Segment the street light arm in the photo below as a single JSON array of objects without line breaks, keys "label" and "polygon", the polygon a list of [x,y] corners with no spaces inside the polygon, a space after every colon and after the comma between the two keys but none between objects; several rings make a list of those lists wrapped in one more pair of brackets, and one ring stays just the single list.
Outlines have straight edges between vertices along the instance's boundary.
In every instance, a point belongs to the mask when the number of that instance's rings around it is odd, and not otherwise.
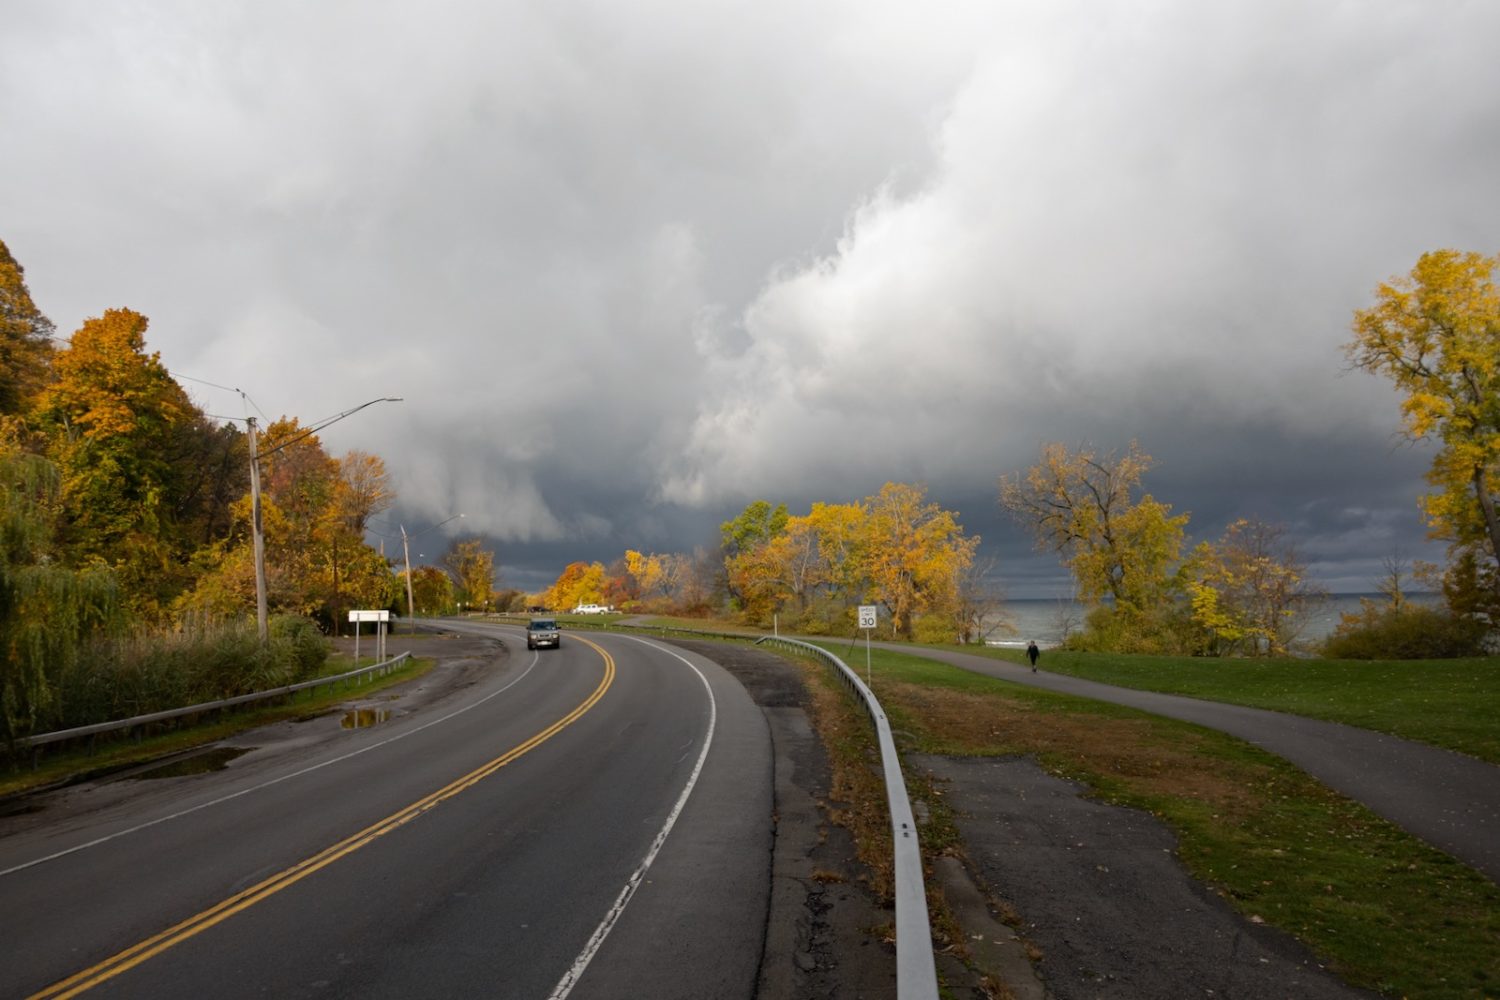
[{"label": "street light arm", "polygon": [[404,526],[400,526],[403,539],[408,541],[417,538],[442,526],[456,519],[460,519],[466,516],[462,513],[458,513],[419,531],[409,534],[406,533]]},{"label": "street light arm", "polygon": [[348,410],[344,411],[322,421],[272,448],[260,452],[260,457],[264,458],[281,450],[323,429],[340,420],[374,404],[387,401],[394,402],[404,401],[403,397],[381,397],[367,402]]}]

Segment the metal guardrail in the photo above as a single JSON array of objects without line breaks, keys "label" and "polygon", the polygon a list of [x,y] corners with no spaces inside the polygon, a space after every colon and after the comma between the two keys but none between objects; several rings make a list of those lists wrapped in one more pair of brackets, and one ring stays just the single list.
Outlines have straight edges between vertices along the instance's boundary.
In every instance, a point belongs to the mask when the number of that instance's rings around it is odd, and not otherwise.
[{"label": "metal guardrail", "polygon": [[363,681],[367,676],[385,675],[411,657],[410,651],[389,660],[339,674],[221,700],[153,713],[126,719],[95,724],[21,738],[16,741],[18,747],[32,747],[169,720],[185,716],[288,695],[305,690],[351,680]]},{"label": "metal guardrail", "polygon": [[925,888],[923,868],[916,826],[893,737],[886,715],[871,689],[836,655],[811,643],[774,636],[767,636],[756,640],[756,644],[778,645],[815,656],[834,667],[845,684],[859,696],[874,725],[879,746],[892,825],[896,922],[897,994],[899,1000],[937,1000],[938,990]]}]

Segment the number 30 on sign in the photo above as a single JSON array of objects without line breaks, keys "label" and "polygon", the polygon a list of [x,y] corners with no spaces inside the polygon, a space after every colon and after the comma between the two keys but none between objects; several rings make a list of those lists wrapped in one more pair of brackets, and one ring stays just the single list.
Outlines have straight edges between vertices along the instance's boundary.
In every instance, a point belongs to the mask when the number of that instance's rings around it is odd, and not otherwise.
[{"label": "number 30 on sign", "polygon": [[858,608],[858,627],[861,629],[873,629],[877,627],[877,607],[873,605],[860,605]]}]

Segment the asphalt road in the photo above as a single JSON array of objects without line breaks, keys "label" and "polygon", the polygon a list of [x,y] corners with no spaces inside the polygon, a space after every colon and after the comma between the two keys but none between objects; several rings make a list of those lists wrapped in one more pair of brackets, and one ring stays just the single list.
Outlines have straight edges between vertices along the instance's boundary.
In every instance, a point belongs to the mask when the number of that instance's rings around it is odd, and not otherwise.
[{"label": "asphalt road", "polygon": [[1041,670],[1035,673],[1020,665],[979,656],[890,645],[885,648],[927,657],[1005,680],[1132,707],[1226,732],[1289,760],[1330,787],[1368,806],[1371,810],[1500,883],[1500,768],[1472,757],[1364,729],[1266,710],[1113,686]]},{"label": "asphalt road", "polygon": [[464,682],[440,697],[370,701],[391,716],[370,728],[342,729],[338,714],[243,734],[235,743],[252,749],[215,773],[149,780],[114,779],[39,797],[32,811],[0,819],[0,997],[90,995],[130,997],[752,997],[765,929],[771,850],[771,753],[764,719],[738,683],[702,657],[624,635],[565,636],[562,649],[528,653],[515,628],[464,624],[466,633],[508,637],[509,654],[470,661]]}]

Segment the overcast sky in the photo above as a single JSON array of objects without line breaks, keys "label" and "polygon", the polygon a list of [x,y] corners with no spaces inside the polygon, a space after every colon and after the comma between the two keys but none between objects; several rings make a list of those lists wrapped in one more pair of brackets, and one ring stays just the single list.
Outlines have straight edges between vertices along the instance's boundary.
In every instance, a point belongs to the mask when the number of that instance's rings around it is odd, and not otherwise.
[{"label": "overcast sky", "polygon": [[[1400,443],[1397,396],[1383,381],[1345,368],[1350,314],[1430,248],[1500,251],[1500,4],[1477,2],[1292,3],[1279,0],[911,3],[789,1],[590,3],[9,0],[0,37],[0,231],[60,335],[114,306],[149,316],[148,344],[176,374],[244,390],[262,414],[313,421],[382,395],[404,396],[329,427],[326,447],[380,453],[401,495],[388,520],[415,532],[456,512],[495,544],[506,583],[536,590],[571,560],[713,543],[717,524],[757,497],[806,506],[867,496],[888,480],[921,482],[976,535],[1012,597],[1066,593],[1066,575],[997,511],[996,479],[1033,464],[1044,441],[1120,449],[1133,437],[1157,460],[1145,486],[1209,538],[1244,514],[1287,525],[1319,576],[1335,590],[1367,590],[1387,557],[1436,558],[1415,511],[1430,453]],[[241,398],[196,381],[184,383],[209,413],[245,417]],[[434,559],[454,521],[417,546]]]}]

